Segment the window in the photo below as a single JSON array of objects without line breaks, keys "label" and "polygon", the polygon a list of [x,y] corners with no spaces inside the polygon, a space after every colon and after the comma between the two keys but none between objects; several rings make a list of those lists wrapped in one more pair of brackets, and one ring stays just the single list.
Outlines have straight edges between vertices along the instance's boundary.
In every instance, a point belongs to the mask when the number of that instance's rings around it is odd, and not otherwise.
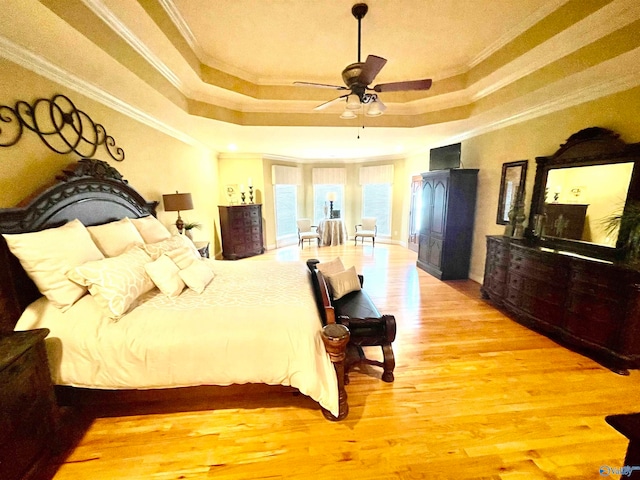
[{"label": "window", "polygon": [[392,186],[386,183],[380,184],[371,183],[362,185],[363,199],[362,217],[376,217],[377,231],[379,235],[391,235],[391,218],[392,196]]},{"label": "window", "polygon": [[[314,216],[313,220],[316,225],[323,219],[329,217],[329,203],[327,200],[327,194],[333,191],[336,195],[336,199],[333,203],[333,209],[342,211],[344,188],[343,184],[314,184]],[[327,210],[325,216],[325,205]],[[342,213],[341,215],[342,219],[344,216]]]},{"label": "window", "polygon": [[297,235],[297,225],[296,221],[297,217],[297,185],[282,184],[280,185],[274,185],[275,210],[276,222],[276,238],[278,239],[292,235]]}]

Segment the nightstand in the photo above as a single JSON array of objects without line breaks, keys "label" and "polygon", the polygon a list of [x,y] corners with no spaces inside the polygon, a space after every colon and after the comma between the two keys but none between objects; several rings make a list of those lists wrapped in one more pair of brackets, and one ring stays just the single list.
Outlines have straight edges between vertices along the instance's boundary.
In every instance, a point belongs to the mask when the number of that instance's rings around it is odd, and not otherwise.
[{"label": "nightstand", "polygon": [[54,441],[56,410],[55,398],[44,343],[44,339],[49,332],[46,328],[35,330],[0,334],[0,477],[4,480],[15,480],[29,478],[35,475],[48,459],[49,450],[53,447]]},{"label": "nightstand", "polygon": [[199,252],[201,256],[205,258],[209,258],[209,250],[210,242],[206,241],[198,241],[194,243]]}]

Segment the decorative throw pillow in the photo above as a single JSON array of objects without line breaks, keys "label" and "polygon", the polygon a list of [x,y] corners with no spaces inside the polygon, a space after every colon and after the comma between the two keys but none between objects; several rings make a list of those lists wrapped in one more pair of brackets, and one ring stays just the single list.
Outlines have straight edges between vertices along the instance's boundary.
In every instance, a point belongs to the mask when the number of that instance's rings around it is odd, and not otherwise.
[{"label": "decorative throw pillow", "polygon": [[344,271],[328,275],[326,277],[330,285],[332,292],[333,300],[337,300],[347,294],[352,292],[361,290],[360,282],[355,267],[352,267]]},{"label": "decorative throw pillow", "polygon": [[86,228],[77,218],[60,227],[30,233],[16,234],[3,234],[10,250],[19,260],[23,268],[41,292],[58,308],[66,310],[87,292],[87,288],[70,281],[65,275],[68,270],[89,261],[102,259],[104,256],[95,244]]},{"label": "decorative throw pillow", "polygon": [[182,247],[188,247],[192,252],[195,259],[202,259],[197,249],[191,240],[185,236],[176,234],[165,240],[150,244],[146,244],[144,247],[146,252],[150,255],[153,260],[155,260],[165,253]]},{"label": "decorative throw pillow", "polygon": [[201,260],[200,254],[197,258],[194,257],[192,249],[188,247],[182,247],[166,252],[164,255],[171,259],[178,267],[180,270],[184,269],[188,267],[195,261]]},{"label": "decorative throw pillow", "polygon": [[179,275],[188,287],[200,294],[204,289],[214,278],[214,273],[208,265],[203,260],[191,262],[191,265],[184,269],[180,270]]},{"label": "decorative throw pillow", "polygon": [[128,311],[139,297],[153,288],[154,284],[146,272],[145,265],[151,262],[149,255],[139,246],[134,246],[121,255],[97,261],[88,262],[69,271],[66,275],[74,282],[86,286],[98,305],[102,308],[109,317],[117,319]]},{"label": "decorative throw pillow", "polygon": [[144,245],[144,240],[129,218],[126,217],[120,220],[101,225],[86,227],[94,242],[104,255],[106,257],[114,257],[120,255],[134,245]]},{"label": "decorative throw pillow", "polygon": [[132,218],[131,221],[142,237],[145,243],[149,244],[156,243],[169,238],[172,236],[170,232],[157,218],[151,215],[139,218]]},{"label": "decorative throw pillow", "polygon": [[328,262],[323,262],[316,264],[317,270],[321,272],[325,276],[341,272],[345,270],[345,268],[340,258],[338,257],[333,260]]},{"label": "decorative throw pillow", "polygon": [[153,282],[160,290],[164,294],[171,298],[177,297],[185,287],[184,281],[180,278],[179,274],[180,268],[166,254],[160,256],[158,259],[145,265],[145,270]]}]

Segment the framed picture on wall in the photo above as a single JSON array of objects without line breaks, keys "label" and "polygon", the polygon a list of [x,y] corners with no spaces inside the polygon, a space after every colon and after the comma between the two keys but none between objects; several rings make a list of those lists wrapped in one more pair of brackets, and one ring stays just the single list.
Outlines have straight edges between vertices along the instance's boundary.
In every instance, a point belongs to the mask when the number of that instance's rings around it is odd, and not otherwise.
[{"label": "framed picture on wall", "polygon": [[226,192],[228,200],[228,205],[236,205],[240,204],[238,194],[239,190],[237,184],[227,184],[226,187]]},{"label": "framed picture on wall", "polygon": [[499,195],[497,215],[496,223],[502,225],[507,225],[509,222],[509,213],[519,195],[524,193],[528,160],[523,160],[519,161],[503,163]]}]

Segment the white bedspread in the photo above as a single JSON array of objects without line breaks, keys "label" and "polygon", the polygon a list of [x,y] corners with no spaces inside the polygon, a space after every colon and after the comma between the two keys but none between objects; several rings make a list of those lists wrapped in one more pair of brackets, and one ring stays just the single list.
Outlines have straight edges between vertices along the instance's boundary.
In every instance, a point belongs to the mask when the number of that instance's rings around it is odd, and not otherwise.
[{"label": "white bedspread", "polygon": [[212,266],[216,276],[201,295],[187,289],[176,299],[170,299],[155,289],[142,297],[139,305],[116,322],[103,316],[91,295],[86,295],[64,314],[43,297],[30,305],[16,325],[16,330],[50,328],[47,346],[54,384],[105,389],[144,389],[202,385],[223,385],[251,383],[291,385],[315,400],[334,415],[338,416],[338,396],[336,374],[321,339],[321,325],[306,267],[302,262],[237,262],[205,260]]}]

